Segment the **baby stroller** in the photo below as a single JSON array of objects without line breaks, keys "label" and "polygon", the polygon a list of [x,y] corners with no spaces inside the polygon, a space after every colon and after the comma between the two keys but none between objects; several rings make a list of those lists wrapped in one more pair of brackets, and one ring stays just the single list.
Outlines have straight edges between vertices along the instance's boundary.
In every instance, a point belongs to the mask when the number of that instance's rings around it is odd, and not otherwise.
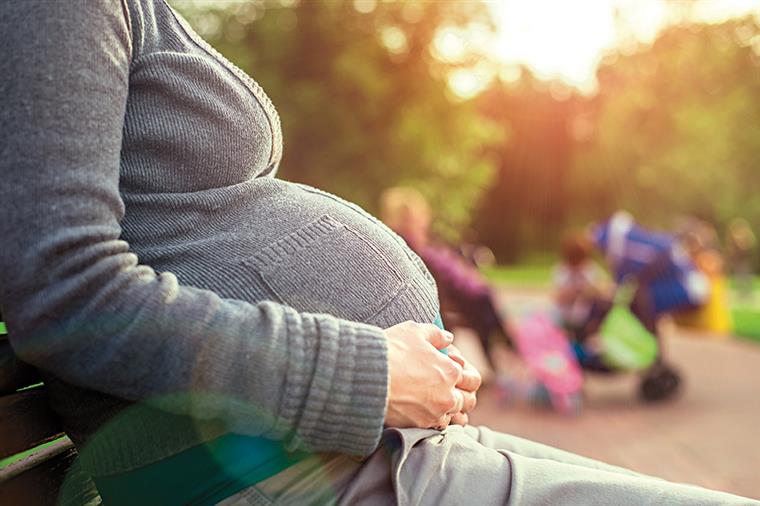
[{"label": "baby stroller", "polygon": [[[698,271],[674,237],[666,234],[649,231],[636,224],[628,213],[618,212],[611,219],[594,227],[592,231],[592,238],[595,244],[605,255],[618,287],[633,287],[630,299],[630,310],[646,331],[656,339],[657,344],[651,364],[644,373],[639,390],[641,398],[648,401],[657,401],[673,397],[680,390],[681,378],[678,372],[664,360],[662,349],[662,340],[657,331],[656,323],[661,316],[674,311],[699,306],[709,297],[709,283],[703,274]],[[609,372],[613,370],[603,356],[589,359],[579,356],[581,365],[592,371]],[[578,336],[577,342],[583,342],[583,336]],[[603,335],[605,322],[601,322]],[[605,315],[604,319],[609,319],[611,315]],[[609,303],[608,311],[613,309]]]}]

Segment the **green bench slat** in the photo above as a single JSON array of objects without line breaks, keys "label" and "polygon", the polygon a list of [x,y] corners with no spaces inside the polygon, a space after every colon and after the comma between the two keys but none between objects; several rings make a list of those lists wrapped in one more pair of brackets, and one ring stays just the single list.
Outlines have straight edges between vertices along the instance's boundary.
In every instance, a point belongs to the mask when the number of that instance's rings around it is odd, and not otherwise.
[{"label": "green bench slat", "polygon": [[0,487],[4,483],[38,466],[62,453],[68,452],[75,448],[72,442],[66,435],[53,441],[41,445],[34,448],[4,459],[0,461]]},{"label": "green bench slat", "polygon": [[38,463],[30,469],[0,483],[0,504],[15,505],[49,505],[58,504],[58,496],[67,471],[71,466],[77,453],[71,448],[54,455]]},{"label": "green bench slat", "polygon": [[56,504],[63,506],[96,506],[102,502],[89,476],[81,471],[75,463],[76,451],[70,439],[64,434],[59,421],[48,405],[46,391],[36,370],[16,358],[7,339],[7,330],[4,322],[0,321],[0,505],[21,505],[38,506]]}]

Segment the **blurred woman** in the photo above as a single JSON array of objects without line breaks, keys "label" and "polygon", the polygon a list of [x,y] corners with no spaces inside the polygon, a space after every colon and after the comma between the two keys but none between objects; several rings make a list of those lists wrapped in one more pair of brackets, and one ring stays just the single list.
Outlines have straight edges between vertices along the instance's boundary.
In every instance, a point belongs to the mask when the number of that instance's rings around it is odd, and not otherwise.
[{"label": "blurred woman", "polygon": [[436,280],[442,307],[443,323],[450,328],[456,323],[471,328],[477,334],[490,367],[497,373],[498,369],[491,354],[493,346],[497,341],[511,346],[509,335],[509,325],[502,312],[497,307],[494,293],[474,264],[462,256],[457,250],[433,239],[430,229],[431,223],[431,209],[426,199],[416,189],[408,187],[394,187],[384,191],[380,199],[382,220],[398,233],[421,258]]}]

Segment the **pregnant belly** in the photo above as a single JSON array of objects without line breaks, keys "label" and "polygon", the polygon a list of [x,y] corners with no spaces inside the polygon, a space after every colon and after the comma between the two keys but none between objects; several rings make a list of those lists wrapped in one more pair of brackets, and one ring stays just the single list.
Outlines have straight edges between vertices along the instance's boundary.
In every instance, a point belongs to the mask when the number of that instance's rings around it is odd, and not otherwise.
[{"label": "pregnant belly", "polygon": [[[419,260],[399,238],[374,218],[356,206],[327,193],[305,186],[274,179],[259,179],[214,198],[216,208],[187,220],[187,212],[183,216],[186,230],[159,241],[154,233],[149,241],[132,236],[130,243],[149,266],[175,273],[182,283],[213,290],[222,296],[252,302],[272,300],[291,306],[300,311],[324,313],[386,327],[405,320],[432,321],[438,310],[435,284]],[[132,221],[141,213],[134,211]]]}]

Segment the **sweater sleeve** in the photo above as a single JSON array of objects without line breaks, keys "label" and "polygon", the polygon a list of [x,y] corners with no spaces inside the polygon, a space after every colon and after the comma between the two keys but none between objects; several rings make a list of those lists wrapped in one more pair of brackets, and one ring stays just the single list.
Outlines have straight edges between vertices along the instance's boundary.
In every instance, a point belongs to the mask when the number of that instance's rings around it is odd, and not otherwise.
[{"label": "sweater sleeve", "polygon": [[132,36],[126,7],[117,0],[92,0],[78,3],[27,0],[0,4],[0,96],[4,97],[0,114],[0,236],[0,305],[7,320],[12,348],[24,360],[72,384],[197,418],[224,420],[234,432],[285,439],[292,448],[366,455],[376,446],[383,424],[388,379],[386,342],[379,328],[320,315],[306,314],[269,301],[256,305],[220,297],[210,291],[180,285],[170,272],[157,273],[139,261],[119,235],[124,206],[119,193],[120,148],[129,84]]}]

